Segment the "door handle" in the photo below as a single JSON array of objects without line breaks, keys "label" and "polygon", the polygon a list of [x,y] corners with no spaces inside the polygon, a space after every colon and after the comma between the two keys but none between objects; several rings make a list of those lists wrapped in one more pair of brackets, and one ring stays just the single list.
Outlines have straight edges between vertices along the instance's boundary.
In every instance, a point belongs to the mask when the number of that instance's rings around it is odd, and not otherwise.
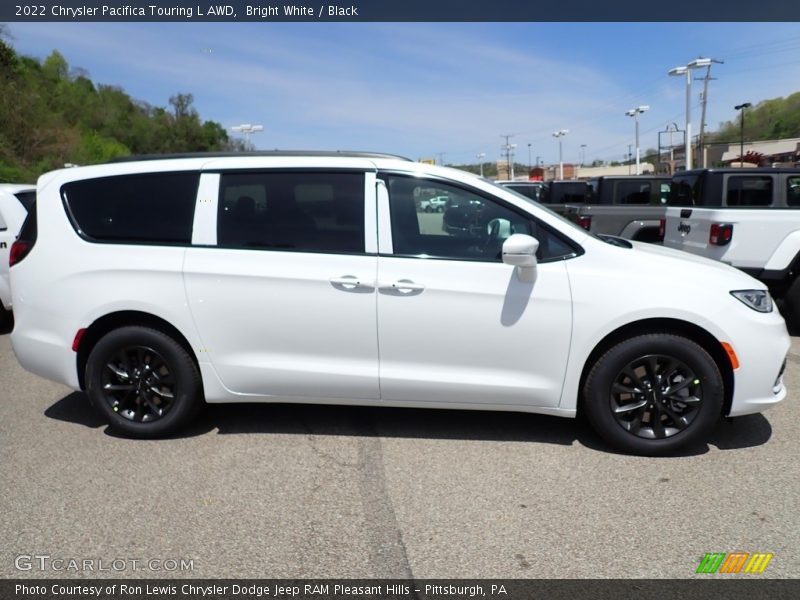
[{"label": "door handle", "polygon": [[378,289],[388,291],[395,291],[402,294],[411,294],[415,292],[420,292],[425,289],[425,285],[420,283],[416,283],[412,281],[403,279],[394,282],[383,284],[379,284]]},{"label": "door handle", "polygon": [[333,286],[347,290],[363,289],[364,288],[372,289],[374,286],[373,284],[361,282],[360,279],[355,276],[349,275],[329,279],[329,281]]}]

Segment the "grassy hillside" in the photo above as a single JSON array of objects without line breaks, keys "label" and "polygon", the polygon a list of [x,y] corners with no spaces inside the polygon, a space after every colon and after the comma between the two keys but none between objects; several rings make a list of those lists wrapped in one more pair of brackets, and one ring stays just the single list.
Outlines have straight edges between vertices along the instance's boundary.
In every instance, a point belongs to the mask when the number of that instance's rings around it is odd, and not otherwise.
[{"label": "grassy hillside", "polygon": [[202,120],[192,105],[192,94],[179,93],[169,98],[169,108],[154,107],[132,98],[120,88],[93,82],[84,70],[70,68],[63,56],[55,50],[43,61],[17,54],[8,41],[0,40],[0,181],[10,182],[33,181],[44,171],[62,167],[65,163],[88,164],[103,162],[116,156],[134,154],[241,149],[242,143],[229,138],[225,130],[219,123]]}]

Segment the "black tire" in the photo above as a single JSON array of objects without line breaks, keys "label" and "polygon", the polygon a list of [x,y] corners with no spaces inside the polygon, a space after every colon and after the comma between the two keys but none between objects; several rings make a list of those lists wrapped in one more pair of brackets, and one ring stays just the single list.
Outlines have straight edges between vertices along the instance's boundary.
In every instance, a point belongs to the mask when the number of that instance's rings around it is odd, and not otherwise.
[{"label": "black tire", "polygon": [[430,206],[426,206],[424,210],[426,213],[430,213],[434,211],[433,210],[431,206],[429,205]]},{"label": "black tire", "polygon": [[0,333],[6,333],[11,331],[13,327],[13,316],[11,310],[6,310],[0,302]]},{"label": "black tire", "polygon": [[157,330],[139,326],[127,326],[111,331],[100,339],[89,354],[85,371],[86,391],[91,402],[104,416],[113,428],[131,437],[142,438],[154,438],[168,435],[187,425],[195,416],[203,404],[201,379],[196,365],[184,347],[169,336]]},{"label": "black tire", "polygon": [[793,333],[800,330],[800,276],[792,282],[782,299],[782,313],[786,321],[789,328]]},{"label": "black tire", "polygon": [[584,384],[582,407],[591,425],[604,440],[617,450],[634,454],[654,456],[671,454],[706,441],[711,430],[721,417],[724,395],[724,384],[718,368],[711,356],[695,342],[678,335],[661,333],[638,336],[619,343],[603,354],[591,369]]}]

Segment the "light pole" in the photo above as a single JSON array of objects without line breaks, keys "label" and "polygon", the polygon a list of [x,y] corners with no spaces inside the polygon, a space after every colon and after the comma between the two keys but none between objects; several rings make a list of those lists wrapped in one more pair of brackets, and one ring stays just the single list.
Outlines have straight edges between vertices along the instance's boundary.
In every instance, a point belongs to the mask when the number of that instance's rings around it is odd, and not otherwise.
[{"label": "light pole", "polygon": [[263,131],[263,125],[243,124],[240,125],[231,127],[231,130],[235,132],[244,134],[246,143],[249,144],[249,139],[251,134]]},{"label": "light pole", "polygon": [[583,167],[585,162],[585,149],[587,146],[587,144],[581,144],[580,149],[581,147],[581,157],[580,166]]},{"label": "light pole", "polygon": [[691,130],[691,94],[692,72],[694,69],[707,67],[711,65],[713,59],[705,58],[699,58],[690,62],[685,66],[676,67],[667,72],[671,76],[681,76],[686,75],[686,138],[685,143],[686,165],[686,170],[692,169]]},{"label": "light pole", "polygon": [[483,177],[483,159],[485,158],[486,154],[484,153],[480,153],[476,155],[476,157],[479,161],[480,173],[480,177]]},{"label": "light pole", "polygon": [[636,156],[636,175],[641,175],[640,166],[640,155],[639,132],[639,114],[640,114],[650,109],[649,105],[642,105],[629,110],[624,113],[628,116],[634,117],[635,121],[635,134]]},{"label": "light pole", "polygon": [[532,144],[530,143],[527,144],[528,148],[528,165],[529,171],[530,173],[531,165],[531,148]]},{"label": "light pole", "polygon": [[564,178],[563,161],[562,138],[570,131],[566,129],[562,129],[553,133],[553,137],[557,138],[559,142],[559,179],[563,180]]},{"label": "light pole", "polygon": [[743,159],[744,151],[743,153],[744,133],[744,121],[745,109],[750,107],[753,105],[748,102],[734,106],[735,110],[740,110],[741,117],[740,136],[740,168],[743,167]]}]

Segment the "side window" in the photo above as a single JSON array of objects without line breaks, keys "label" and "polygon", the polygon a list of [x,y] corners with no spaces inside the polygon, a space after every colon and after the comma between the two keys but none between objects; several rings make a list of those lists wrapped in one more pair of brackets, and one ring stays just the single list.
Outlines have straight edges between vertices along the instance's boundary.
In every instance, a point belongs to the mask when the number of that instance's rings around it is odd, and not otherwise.
[{"label": "side window", "polygon": [[668,204],[674,206],[690,206],[699,205],[702,197],[701,178],[696,175],[686,176],[681,176],[673,177],[669,194],[669,200]]},{"label": "side window", "polygon": [[[543,259],[574,254],[574,250],[568,243],[535,222],[532,218],[476,193],[448,184],[400,176],[384,176],[389,193],[394,255],[479,261],[502,262],[502,244],[513,233],[523,233],[537,237],[540,243],[538,258]],[[424,212],[419,209],[418,197],[432,193],[438,196],[447,196],[447,203],[443,212]]]},{"label": "side window", "polygon": [[25,192],[19,192],[15,194],[19,201],[24,207],[26,211],[30,211],[31,208],[36,198],[36,191],[29,191]]},{"label": "side window", "polygon": [[727,206],[749,207],[768,206],[772,205],[773,195],[773,188],[772,177],[768,176],[730,176],[727,181],[727,189],[726,200]]},{"label": "side window", "polygon": [[62,196],[76,230],[91,241],[126,243],[165,244],[191,244],[193,218],[199,177],[198,173],[184,172],[180,173],[156,173],[120,176],[78,181],[66,184],[62,188]]},{"label": "side window", "polygon": [[788,206],[800,206],[800,177],[796,176],[789,176],[787,180],[786,201]]},{"label": "side window", "polygon": [[622,180],[617,183],[617,195],[619,204],[626,204],[645,205],[650,204],[651,185],[649,182],[629,181]]},{"label": "side window", "polygon": [[326,253],[361,253],[365,252],[364,235],[364,175],[360,173],[347,173],[262,172],[258,173],[223,173],[221,177],[217,230],[218,246],[232,248],[264,249]]}]

